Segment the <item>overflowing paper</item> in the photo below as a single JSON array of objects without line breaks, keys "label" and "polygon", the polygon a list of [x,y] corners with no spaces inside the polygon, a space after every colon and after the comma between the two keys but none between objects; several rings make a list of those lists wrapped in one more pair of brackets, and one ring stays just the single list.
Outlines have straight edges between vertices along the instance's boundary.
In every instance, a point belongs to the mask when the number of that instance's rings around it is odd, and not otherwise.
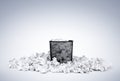
[{"label": "overflowing paper", "polygon": [[80,57],[74,56],[73,55],[73,60],[71,61],[66,62],[68,63],[59,63],[56,58],[52,58],[54,59],[51,61],[50,60],[50,54],[40,53],[36,53],[36,54],[29,57],[21,57],[20,59],[16,59],[14,58],[10,60],[9,61],[9,67],[10,69],[14,69],[22,71],[34,71],[42,73],[52,72],[53,73],[87,73],[95,71],[99,71],[102,72],[106,71],[111,68],[111,66],[105,62],[102,58],[88,58],[85,56]]}]

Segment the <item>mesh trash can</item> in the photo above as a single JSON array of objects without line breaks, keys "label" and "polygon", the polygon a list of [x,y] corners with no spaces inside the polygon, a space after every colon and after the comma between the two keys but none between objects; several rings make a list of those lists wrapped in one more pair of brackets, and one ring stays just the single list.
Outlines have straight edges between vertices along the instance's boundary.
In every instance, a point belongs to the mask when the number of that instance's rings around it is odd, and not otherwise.
[{"label": "mesh trash can", "polygon": [[63,63],[67,63],[68,61],[72,61],[73,45],[73,40],[68,40],[70,41],[50,41],[50,56],[51,62],[55,56],[55,58],[56,58],[58,62]]}]

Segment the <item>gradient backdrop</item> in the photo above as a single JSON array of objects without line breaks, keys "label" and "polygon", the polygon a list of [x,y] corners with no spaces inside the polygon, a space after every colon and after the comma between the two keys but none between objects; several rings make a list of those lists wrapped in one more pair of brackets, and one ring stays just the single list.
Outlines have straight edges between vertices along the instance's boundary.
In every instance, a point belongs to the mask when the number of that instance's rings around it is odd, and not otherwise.
[{"label": "gradient backdrop", "polygon": [[[120,81],[120,69],[119,71],[120,65],[120,0],[0,0],[0,81]],[[52,73],[42,74],[35,72],[24,72],[12,70],[11,71],[8,67],[8,63],[10,59],[15,58],[19,58],[23,56],[29,56],[37,52],[43,52],[47,53],[49,50],[49,40],[57,38],[65,39],[70,40],[68,39],[74,40],[74,46],[73,51],[74,49],[73,55],[80,56],[84,55],[89,58],[94,57],[98,57],[102,58],[111,64],[112,64],[112,69],[108,71],[104,72],[95,72],[87,74],[72,74]]]}]

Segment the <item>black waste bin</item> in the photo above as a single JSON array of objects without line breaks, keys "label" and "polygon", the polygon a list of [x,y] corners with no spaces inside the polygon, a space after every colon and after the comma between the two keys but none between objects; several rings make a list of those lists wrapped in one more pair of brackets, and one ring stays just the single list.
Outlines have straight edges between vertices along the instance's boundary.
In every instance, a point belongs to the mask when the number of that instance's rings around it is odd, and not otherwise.
[{"label": "black waste bin", "polygon": [[73,45],[73,40],[70,40],[66,41],[50,41],[50,56],[51,62],[55,56],[55,58],[56,58],[58,62],[63,63],[67,63],[68,61],[72,61]]}]

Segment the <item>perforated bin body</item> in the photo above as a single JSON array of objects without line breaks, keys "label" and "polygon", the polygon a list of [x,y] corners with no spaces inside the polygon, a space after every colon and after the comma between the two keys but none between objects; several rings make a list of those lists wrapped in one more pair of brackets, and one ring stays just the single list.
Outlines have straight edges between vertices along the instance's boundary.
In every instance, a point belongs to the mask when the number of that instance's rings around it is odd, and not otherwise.
[{"label": "perforated bin body", "polygon": [[67,63],[68,61],[72,61],[73,45],[73,41],[71,40],[67,41],[50,41],[50,54],[51,62],[55,56],[56,59],[57,57],[57,61],[61,63]]}]

